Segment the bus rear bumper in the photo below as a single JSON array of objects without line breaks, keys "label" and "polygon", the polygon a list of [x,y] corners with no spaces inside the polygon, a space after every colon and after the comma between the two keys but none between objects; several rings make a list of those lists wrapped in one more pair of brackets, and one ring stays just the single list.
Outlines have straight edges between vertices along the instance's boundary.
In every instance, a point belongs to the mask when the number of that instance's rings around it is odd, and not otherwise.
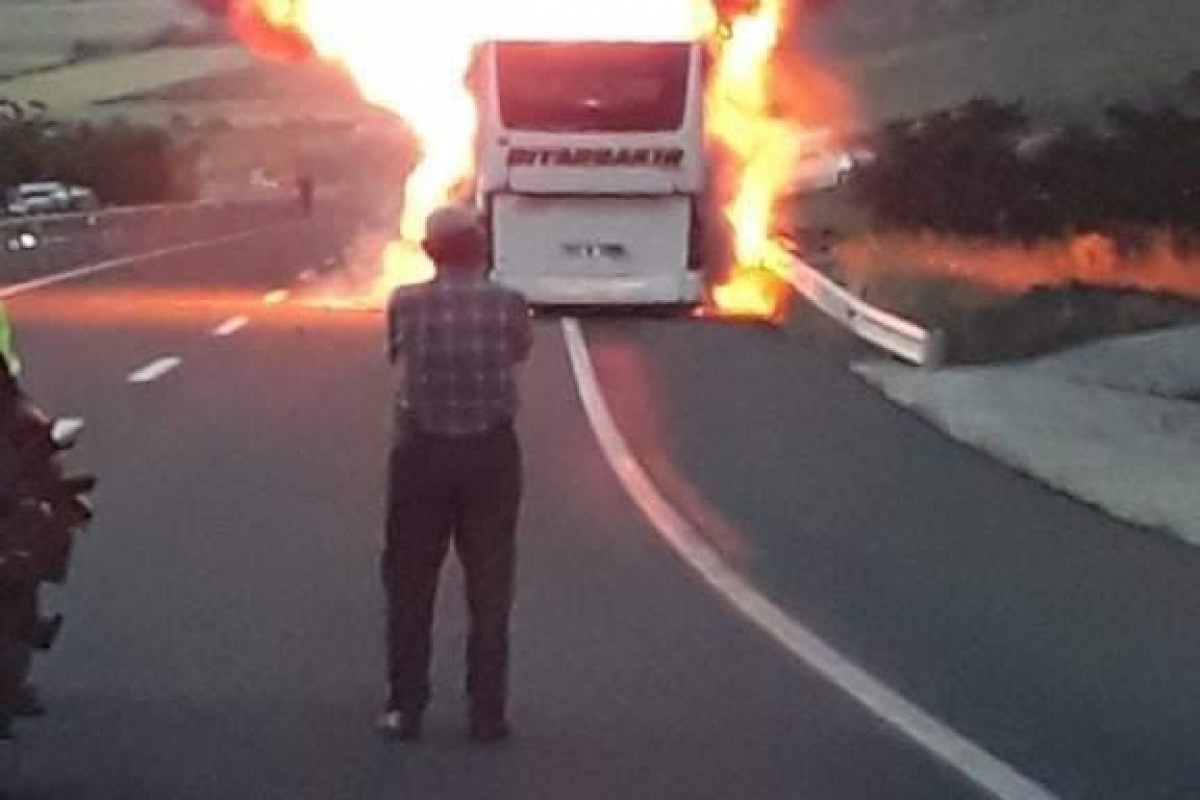
[{"label": "bus rear bumper", "polygon": [[698,305],[704,301],[706,292],[704,277],[700,273],[690,272],[683,276],[657,276],[597,278],[494,275],[495,280],[522,293],[531,304],[542,306],[671,306]]}]

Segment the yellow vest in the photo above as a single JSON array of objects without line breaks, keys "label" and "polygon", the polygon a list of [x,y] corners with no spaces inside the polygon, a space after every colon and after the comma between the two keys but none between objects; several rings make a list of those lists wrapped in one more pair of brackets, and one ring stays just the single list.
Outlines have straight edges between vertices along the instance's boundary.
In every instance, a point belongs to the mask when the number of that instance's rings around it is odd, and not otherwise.
[{"label": "yellow vest", "polygon": [[14,346],[11,322],[6,307],[0,302],[0,355],[4,358],[8,365],[10,373],[15,376],[20,373],[21,365]]}]

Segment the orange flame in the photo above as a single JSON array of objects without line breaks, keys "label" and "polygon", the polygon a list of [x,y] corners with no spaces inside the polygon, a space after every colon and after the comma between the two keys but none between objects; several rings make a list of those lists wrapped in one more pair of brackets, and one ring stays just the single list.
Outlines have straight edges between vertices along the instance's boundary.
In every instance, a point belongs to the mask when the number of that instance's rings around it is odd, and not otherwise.
[{"label": "orange flame", "polygon": [[796,154],[797,127],[770,116],[769,71],[785,16],[787,0],[750,0],[736,4],[735,16],[720,36],[714,0],[607,0],[603,3],[567,4],[559,0],[445,0],[418,6],[389,0],[241,0],[234,27],[248,44],[262,52],[295,54],[297,37],[303,35],[321,58],[341,65],[356,81],[365,98],[403,118],[422,142],[422,159],[407,183],[400,241],[385,249],[380,289],[427,279],[431,269],[417,247],[425,218],[472,174],[476,111],[464,80],[475,44],[494,39],[565,40],[711,40],[717,61],[707,103],[711,134],[735,157],[734,192],[724,213],[733,230],[737,267],[724,290],[713,293],[720,309],[739,314],[768,311],[776,316],[785,291],[766,292],[762,280],[743,281],[754,291],[731,288],[740,267],[775,270],[787,254],[770,240],[772,208]]},{"label": "orange flame", "polygon": [[[772,82],[781,80],[774,63],[789,7],[785,0],[763,0],[734,20],[724,38],[717,41],[717,68],[710,84],[707,108],[710,134],[734,160],[733,188],[723,210],[733,236],[734,268],[727,279],[713,290],[713,300],[720,314],[780,319],[793,293],[786,279],[793,256],[773,231],[776,203],[794,168],[813,145],[824,147],[829,136],[814,136],[807,123],[815,123],[822,134],[841,126],[849,115],[849,103],[835,81],[814,65],[793,54],[787,77],[793,79],[789,97],[776,98]],[[807,120],[804,124],[791,117],[792,112],[801,112]]]},{"label": "orange flame", "polygon": [[928,278],[940,278],[972,284],[1008,294],[1020,294],[1038,287],[1052,287],[1075,283],[1112,288],[1171,293],[1200,300],[1200,256],[1181,250],[1169,231],[1142,231],[1140,248],[1123,250],[1119,242],[1104,234],[1090,233],[1032,245],[1010,244],[933,235],[892,234],[849,242],[839,247],[839,259],[853,283],[885,292],[889,280],[896,285]]},{"label": "orange flame", "polygon": [[776,271],[770,269],[741,266],[732,272],[728,279],[713,289],[713,301],[717,315],[731,319],[747,319],[780,322],[785,315],[787,301],[793,292],[786,280]]}]

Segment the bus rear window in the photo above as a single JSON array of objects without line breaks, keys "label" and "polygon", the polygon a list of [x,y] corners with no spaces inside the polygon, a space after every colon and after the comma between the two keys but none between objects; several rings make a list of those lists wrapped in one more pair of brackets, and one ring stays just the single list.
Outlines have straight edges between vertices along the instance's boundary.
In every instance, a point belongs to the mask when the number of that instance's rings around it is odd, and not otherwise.
[{"label": "bus rear window", "polygon": [[501,117],[507,128],[526,131],[617,132],[658,132],[678,130],[683,125],[687,98],[690,46],[684,43],[623,44],[577,43],[503,43],[496,46],[498,97]]}]

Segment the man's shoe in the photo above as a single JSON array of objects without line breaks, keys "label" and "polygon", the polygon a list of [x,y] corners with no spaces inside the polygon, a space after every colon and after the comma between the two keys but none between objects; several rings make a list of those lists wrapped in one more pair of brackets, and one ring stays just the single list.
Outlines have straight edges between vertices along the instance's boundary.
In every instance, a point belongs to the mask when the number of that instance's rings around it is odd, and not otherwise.
[{"label": "man's shoe", "polygon": [[421,717],[416,714],[407,713],[396,709],[389,709],[382,714],[377,723],[377,728],[382,736],[392,741],[414,741],[420,738],[421,730]]},{"label": "man's shoe", "polygon": [[470,740],[477,743],[486,744],[503,742],[511,738],[512,730],[507,720],[502,717],[472,717],[470,722],[468,735]]}]

